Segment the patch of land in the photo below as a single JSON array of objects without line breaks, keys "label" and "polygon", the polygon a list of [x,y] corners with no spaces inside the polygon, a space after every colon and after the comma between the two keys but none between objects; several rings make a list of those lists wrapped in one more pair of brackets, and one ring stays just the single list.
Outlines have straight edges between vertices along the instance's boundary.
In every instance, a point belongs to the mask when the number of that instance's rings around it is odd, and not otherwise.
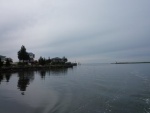
[{"label": "patch of land", "polygon": [[146,63],[150,63],[150,62],[116,62],[114,63],[110,63],[113,64],[139,64]]}]

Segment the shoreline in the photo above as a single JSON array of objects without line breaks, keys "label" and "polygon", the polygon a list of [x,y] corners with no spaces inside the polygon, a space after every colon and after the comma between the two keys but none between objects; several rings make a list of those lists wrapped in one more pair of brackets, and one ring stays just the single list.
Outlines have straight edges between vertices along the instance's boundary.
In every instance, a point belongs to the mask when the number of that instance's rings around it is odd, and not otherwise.
[{"label": "shoreline", "polygon": [[150,63],[150,62],[117,62],[115,63],[110,63],[113,64],[141,64],[146,63]]},{"label": "shoreline", "polygon": [[11,67],[3,67],[0,69],[0,73],[3,72],[1,73],[6,72],[16,72],[25,71],[34,70],[32,71],[36,70],[47,69],[59,69],[63,68],[61,69],[66,68],[74,68],[72,67],[77,65],[47,65],[45,66],[25,66]]}]

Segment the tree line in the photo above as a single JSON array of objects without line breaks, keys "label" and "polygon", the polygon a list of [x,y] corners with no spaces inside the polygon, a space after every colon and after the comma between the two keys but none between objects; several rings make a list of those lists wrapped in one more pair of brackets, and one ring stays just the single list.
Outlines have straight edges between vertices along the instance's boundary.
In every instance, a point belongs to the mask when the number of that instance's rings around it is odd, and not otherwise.
[{"label": "tree line", "polygon": [[[25,46],[23,44],[20,49],[17,53],[19,61],[19,63],[17,64],[21,65],[25,65],[29,63],[30,62],[32,64],[47,65],[51,63],[52,63],[52,59],[50,59],[50,57],[47,59],[41,56],[40,57],[38,60],[37,62],[37,60],[32,62],[29,61],[31,60],[29,54],[26,50]],[[10,58],[6,58],[5,60],[5,64],[4,61],[2,61],[1,57],[0,59],[0,68],[4,66],[8,67],[11,66],[12,62],[13,64],[13,60]],[[62,58],[63,62],[67,62],[69,60],[65,57]],[[57,63],[56,61],[55,63]],[[60,63],[59,61],[58,63]]]},{"label": "tree line", "polygon": [[8,67],[11,66],[12,61],[13,63],[12,59],[8,58],[5,59],[5,63],[4,65],[4,61],[1,60],[1,57],[0,60],[0,68],[4,66]]}]

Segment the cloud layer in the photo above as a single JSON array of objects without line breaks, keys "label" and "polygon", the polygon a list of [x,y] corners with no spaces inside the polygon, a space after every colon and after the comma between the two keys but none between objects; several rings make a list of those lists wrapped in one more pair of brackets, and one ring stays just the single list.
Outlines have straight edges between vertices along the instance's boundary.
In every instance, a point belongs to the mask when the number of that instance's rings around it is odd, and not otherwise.
[{"label": "cloud layer", "polygon": [[71,61],[88,62],[113,62],[117,60],[120,61],[148,61],[150,57],[150,31],[149,33],[150,25],[150,15],[149,11],[150,1],[146,0],[142,1],[142,0],[137,1],[133,0],[125,0],[127,1],[119,0],[108,1],[104,0],[60,0],[29,0],[31,1],[23,0],[0,0],[0,54],[8,57],[12,57],[17,62],[17,52],[20,49],[21,45],[25,45],[26,49],[31,52],[35,53],[37,60],[40,56],[47,57],[53,57],[57,56],[60,57],[67,56]]}]

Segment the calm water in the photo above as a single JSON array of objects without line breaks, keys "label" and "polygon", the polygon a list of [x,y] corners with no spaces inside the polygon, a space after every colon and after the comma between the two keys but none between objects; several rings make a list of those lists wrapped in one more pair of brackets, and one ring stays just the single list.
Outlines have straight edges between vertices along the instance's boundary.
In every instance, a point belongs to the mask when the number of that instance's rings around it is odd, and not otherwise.
[{"label": "calm water", "polygon": [[92,64],[88,65],[83,65],[72,68],[46,71],[38,71],[22,72],[10,74],[0,74],[0,113],[150,113],[150,64],[117,64]]}]

